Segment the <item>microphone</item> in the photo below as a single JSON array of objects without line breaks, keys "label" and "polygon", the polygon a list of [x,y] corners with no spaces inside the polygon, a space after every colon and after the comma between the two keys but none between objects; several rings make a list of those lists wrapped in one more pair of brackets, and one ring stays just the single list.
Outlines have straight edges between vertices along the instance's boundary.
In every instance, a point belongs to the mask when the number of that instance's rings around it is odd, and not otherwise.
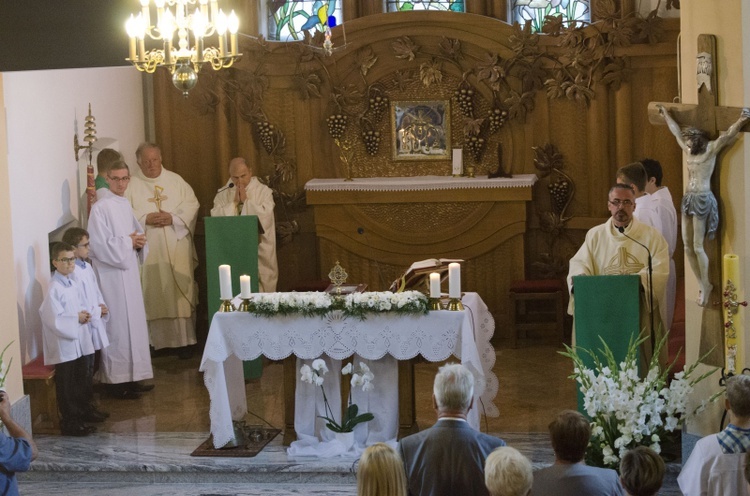
[{"label": "microphone", "polygon": [[235,187],[235,184],[230,182],[228,185],[218,190],[217,193],[219,193],[231,188]]},{"label": "microphone", "polygon": [[374,262],[376,266],[381,284],[384,291],[387,290],[388,286],[384,278],[380,265],[378,261],[374,256],[372,246],[366,233],[363,227],[359,226],[357,229],[357,233],[365,238],[365,244],[367,245],[370,257]]},{"label": "microphone", "polygon": [[644,244],[633,238],[625,233],[625,228],[622,226],[616,226],[616,229],[624,236],[646,249],[648,256],[648,277],[649,295],[650,317],[650,326],[651,330],[650,337],[652,353],[653,353],[655,346],[654,321],[653,289],[652,278],[653,274],[652,261],[652,255],[648,247]]}]

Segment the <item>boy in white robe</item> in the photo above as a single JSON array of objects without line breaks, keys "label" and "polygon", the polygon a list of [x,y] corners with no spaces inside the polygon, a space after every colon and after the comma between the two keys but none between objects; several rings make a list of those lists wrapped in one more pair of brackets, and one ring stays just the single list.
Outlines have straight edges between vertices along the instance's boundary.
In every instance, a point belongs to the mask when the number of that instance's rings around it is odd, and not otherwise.
[{"label": "boy in white robe", "polygon": [[105,383],[111,396],[122,399],[138,399],[140,392],[152,389],[154,385],[144,386],[135,381],[153,378],[144,303],[139,268],[148,253],[144,232],[134,215],[129,201],[124,197],[130,178],[128,166],[123,162],[115,162],[107,174],[110,190],[101,189],[101,198],[92,206],[88,227],[90,235],[91,258],[99,277],[101,289],[111,315],[107,330],[110,345],[101,351],[101,363],[97,376],[101,383]]},{"label": "boy in white robe", "polygon": [[85,436],[96,430],[85,425],[84,420],[87,413],[86,387],[80,387],[89,379],[84,356],[90,349],[93,354],[93,347],[90,330],[88,324],[91,320],[91,314],[85,309],[79,284],[70,277],[75,269],[74,247],[66,243],[58,243],[53,246],[50,254],[52,263],[55,268],[47,294],[39,310],[43,327],[43,348],[45,365],[55,365],[55,382],[62,434],[72,436]]},{"label": "boy in white robe", "polygon": [[83,295],[83,301],[85,308],[91,315],[90,327],[93,346],[93,353],[86,354],[85,358],[89,380],[85,383],[87,387],[86,396],[88,407],[87,416],[91,422],[102,422],[109,417],[108,413],[100,411],[94,403],[92,384],[93,380],[95,361],[95,353],[110,344],[106,332],[106,323],[109,319],[109,313],[100,290],[97,278],[92,266],[87,262],[89,254],[89,234],[85,229],[74,227],[66,230],[63,236],[63,242],[68,243],[75,248],[76,268],[70,277],[80,284]]}]

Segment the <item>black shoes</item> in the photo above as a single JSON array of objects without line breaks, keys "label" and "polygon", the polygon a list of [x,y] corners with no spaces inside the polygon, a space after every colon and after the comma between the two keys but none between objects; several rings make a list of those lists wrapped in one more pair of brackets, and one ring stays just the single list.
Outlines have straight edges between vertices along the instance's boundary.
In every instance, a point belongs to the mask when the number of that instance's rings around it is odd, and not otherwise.
[{"label": "black shoes", "polygon": [[81,424],[76,424],[72,425],[61,427],[61,432],[63,436],[83,437],[95,432],[96,432],[96,428],[92,426],[88,426]]},{"label": "black shoes", "polygon": [[137,393],[141,393],[148,392],[154,389],[155,386],[152,384],[145,384],[138,382],[132,382],[128,384],[128,389],[133,392]]},{"label": "black shoes", "polygon": [[187,360],[192,358],[193,356],[193,350],[192,346],[187,346],[179,348],[178,347],[177,353],[178,359],[183,360]]}]

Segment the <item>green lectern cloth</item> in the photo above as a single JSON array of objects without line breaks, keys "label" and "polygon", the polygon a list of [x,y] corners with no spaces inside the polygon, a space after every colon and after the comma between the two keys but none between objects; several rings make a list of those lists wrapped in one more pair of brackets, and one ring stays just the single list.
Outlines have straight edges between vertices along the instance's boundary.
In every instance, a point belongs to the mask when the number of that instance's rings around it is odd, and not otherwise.
[{"label": "green lectern cloth", "polygon": [[[205,217],[206,258],[207,285],[209,321],[211,321],[215,312],[220,308],[220,292],[218,266],[225,264],[230,265],[232,272],[232,287],[234,296],[240,293],[240,286],[239,279],[240,275],[250,275],[252,292],[258,292],[258,216],[234,216],[230,217]],[[259,378],[262,373],[262,357],[258,359],[244,363],[245,378]]]},{"label": "green lectern cloth", "polygon": [[[601,360],[604,356],[597,351],[602,348],[600,337],[606,342],[618,363],[624,359],[631,337],[639,335],[640,329],[640,307],[639,302],[640,280],[639,275],[606,275],[602,276],[573,276],[573,285],[575,298],[574,319],[576,347],[595,351]],[[585,353],[579,353],[586,367],[593,367],[593,359]],[[582,395],[579,389],[578,396],[578,410],[584,414]]]}]

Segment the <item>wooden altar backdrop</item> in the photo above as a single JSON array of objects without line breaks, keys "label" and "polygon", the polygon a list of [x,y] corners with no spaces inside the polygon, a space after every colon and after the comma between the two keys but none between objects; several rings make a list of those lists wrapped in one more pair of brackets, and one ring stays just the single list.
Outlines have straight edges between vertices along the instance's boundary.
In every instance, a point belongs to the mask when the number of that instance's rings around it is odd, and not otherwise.
[{"label": "wooden altar backdrop", "polygon": [[507,315],[509,286],[512,280],[524,277],[524,234],[526,230],[526,202],[530,202],[532,186],[537,178],[533,175],[523,175],[507,179],[428,177],[358,179],[350,183],[340,180],[312,180],[306,184],[307,202],[314,207],[316,231],[319,239],[320,273],[327,274],[337,261],[347,270],[350,282],[367,282],[371,289],[384,290],[414,261],[430,258],[460,258],[466,260],[462,265],[462,289],[479,293],[494,314]]}]

